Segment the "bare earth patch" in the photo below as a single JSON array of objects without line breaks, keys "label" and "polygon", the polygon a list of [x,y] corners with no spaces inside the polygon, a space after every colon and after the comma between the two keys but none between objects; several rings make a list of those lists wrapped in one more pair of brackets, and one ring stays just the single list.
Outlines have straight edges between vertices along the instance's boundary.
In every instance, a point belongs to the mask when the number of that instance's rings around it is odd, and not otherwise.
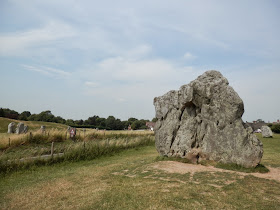
[{"label": "bare earth patch", "polygon": [[268,179],[273,180],[280,182],[280,168],[275,168],[267,167],[270,171],[267,173],[261,174],[263,173],[248,173],[233,171],[217,168],[210,166],[197,165],[184,163],[173,161],[161,161],[150,165],[149,167],[154,169],[161,170],[162,170],[169,173],[176,173],[183,174],[190,173],[190,177],[192,178],[195,173],[200,172],[222,172],[235,173],[241,176],[253,175],[254,176],[260,178]]}]

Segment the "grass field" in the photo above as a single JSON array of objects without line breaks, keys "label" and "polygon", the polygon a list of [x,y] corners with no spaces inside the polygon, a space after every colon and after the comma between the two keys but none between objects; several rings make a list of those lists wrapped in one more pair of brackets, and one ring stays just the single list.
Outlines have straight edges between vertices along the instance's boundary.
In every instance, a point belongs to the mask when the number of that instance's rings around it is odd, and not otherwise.
[{"label": "grass field", "polygon": [[[126,150],[111,156],[107,156],[88,161],[70,162],[65,162],[43,167],[34,167],[28,170],[22,170],[5,175],[0,178],[0,203],[1,209],[279,209],[280,203],[280,182],[272,179],[259,178],[252,174],[224,171],[203,171],[182,173],[159,170],[155,165],[167,163],[167,161],[160,161],[153,145]],[[275,135],[274,138],[262,139],[264,146],[264,156],[262,162],[265,166],[280,167],[280,135]]]},{"label": "grass field", "polygon": [[[35,147],[38,147],[38,144],[44,144],[53,142],[64,142],[65,140],[69,140],[69,131],[67,131],[68,126],[61,124],[54,123],[36,122],[27,121],[23,123],[32,125],[30,131],[25,134],[10,134],[6,133],[0,133],[0,156],[2,151],[8,149],[13,149],[22,145],[26,145],[29,143],[36,143]],[[76,138],[77,141],[89,141],[97,139],[104,139],[123,138],[149,135],[153,135],[153,131],[124,131],[113,131],[90,129],[77,129]],[[4,118],[0,118],[0,124],[9,125],[10,119]],[[43,135],[40,129],[40,125],[46,125],[46,131]],[[30,147],[35,146],[29,144]],[[17,149],[21,150],[22,148]]]},{"label": "grass field", "polygon": [[[0,172],[5,173],[31,167],[35,165],[47,165],[65,161],[70,161],[91,160],[106,155],[117,153],[123,150],[139,147],[141,146],[154,145],[154,134],[150,131],[101,131],[90,129],[83,135],[77,134],[76,138],[74,141],[70,139],[66,137],[67,132],[56,130],[51,131],[47,134],[43,134],[40,132],[35,132],[31,135],[27,134],[19,135],[14,134],[14,139],[11,139],[12,144],[9,146],[6,141],[0,141]],[[54,157],[50,155],[54,153]]]},{"label": "grass field", "polygon": [[30,131],[36,131],[40,129],[41,125],[45,125],[47,129],[67,129],[68,126],[63,124],[49,122],[31,121],[22,121],[16,120],[0,117],[0,133],[7,133],[9,123],[14,122],[16,123],[16,125],[20,122],[21,122],[28,126]]},{"label": "grass field", "polygon": [[264,148],[264,155],[262,159],[261,163],[266,166],[279,167],[280,167],[280,134],[276,134],[272,135],[275,137],[271,138],[262,138],[262,136],[261,134],[257,134],[257,137],[262,141]]}]

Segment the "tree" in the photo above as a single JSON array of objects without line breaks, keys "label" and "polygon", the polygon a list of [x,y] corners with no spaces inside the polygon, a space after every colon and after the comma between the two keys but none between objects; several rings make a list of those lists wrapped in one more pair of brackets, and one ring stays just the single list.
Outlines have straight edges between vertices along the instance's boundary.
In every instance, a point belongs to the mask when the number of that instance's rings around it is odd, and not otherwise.
[{"label": "tree", "polygon": [[101,128],[105,128],[106,126],[106,119],[104,118],[99,118],[95,121],[97,122],[97,126]]},{"label": "tree", "polygon": [[48,110],[45,110],[47,111],[44,111],[39,114],[35,116],[35,121],[39,121],[50,122],[55,122],[54,118],[56,117],[50,112],[52,111]]},{"label": "tree", "polygon": [[19,114],[19,113],[13,110],[7,109],[9,108],[4,108],[3,110],[4,114],[3,117],[12,119],[16,119],[17,121]]},{"label": "tree", "polygon": [[121,120],[120,119],[116,119],[115,122],[115,129],[118,130],[123,130],[124,128]]},{"label": "tree", "polygon": [[152,121],[153,122],[157,122],[158,119],[157,118],[153,118]]},{"label": "tree", "polygon": [[271,130],[275,133],[280,133],[280,124],[273,124],[271,128]]},{"label": "tree", "polygon": [[27,121],[28,119],[31,115],[32,114],[28,111],[25,111],[21,113],[18,118],[19,120],[23,120]]},{"label": "tree", "polygon": [[129,124],[130,125],[128,121],[122,121],[122,129],[128,129]]},{"label": "tree", "polygon": [[133,122],[139,120],[136,118],[129,118],[128,121],[131,125]]},{"label": "tree", "polygon": [[59,116],[53,118],[53,122],[58,123],[65,124],[66,122],[67,121],[63,118]]},{"label": "tree", "polygon": [[115,130],[116,128],[115,120],[116,122],[116,120],[114,116],[109,116],[106,120],[106,129],[111,130]]},{"label": "tree", "polygon": [[35,119],[37,115],[35,114],[31,114],[28,118],[29,121],[35,121]]},{"label": "tree", "polygon": [[0,117],[4,117],[4,111],[1,107],[0,110]]},{"label": "tree", "polygon": [[138,120],[134,121],[131,125],[131,128],[134,130],[140,129],[141,125],[141,122]]},{"label": "tree", "polygon": [[73,122],[75,121],[71,119],[67,119],[65,123],[67,125],[72,126],[76,123]]},{"label": "tree", "polygon": [[99,116],[95,115],[92,117],[90,117],[85,121],[87,125],[91,125],[95,126],[99,124],[97,122],[99,118]]},{"label": "tree", "polygon": [[81,119],[79,120],[75,120],[75,124],[79,125],[83,125],[84,123],[85,122]]}]

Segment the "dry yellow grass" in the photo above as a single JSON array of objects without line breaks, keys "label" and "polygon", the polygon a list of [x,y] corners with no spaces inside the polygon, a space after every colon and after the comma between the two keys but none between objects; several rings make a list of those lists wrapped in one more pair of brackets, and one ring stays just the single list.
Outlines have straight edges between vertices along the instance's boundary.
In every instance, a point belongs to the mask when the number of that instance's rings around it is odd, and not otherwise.
[{"label": "dry yellow grass", "polygon": [[85,203],[91,203],[101,198],[101,193],[107,189],[107,184],[104,182],[100,182],[99,178],[104,172],[100,170],[93,173],[89,173],[85,170],[81,170],[77,172],[76,171],[75,176],[70,176],[56,179],[49,182],[45,182],[41,183],[35,187],[31,186],[25,189],[17,191],[16,193],[10,193],[5,197],[10,201],[10,205],[3,208],[16,209],[79,209],[83,207]]},{"label": "dry yellow grass", "polygon": [[58,135],[65,135],[65,132],[61,130],[55,129],[50,129],[50,130],[43,134],[42,133],[40,130],[35,131],[26,133],[27,134],[15,134],[1,133],[0,136],[0,149],[6,148],[10,146],[15,146],[26,143],[26,142],[30,136],[42,135],[43,136],[48,136],[48,139],[53,140],[51,139],[56,140],[52,137],[54,137]]},{"label": "dry yellow grass", "polygon": [[[46,129],[46,133],[42,133],[40,129],[31,132],[32,134],[29,132],[26,134],[14,134],[0,133],[0,149],[4,149],[9,147],[10,146],[15,146],[26,143],[30,137],[30,135],[34,136],[33,137],[37,135],[41,135],[42,139],[46,139],[47,142],[56,141],[58,140],[55,138],[64,139],[70,138],[69,137],[69,133],[66,129],[62,129],[52,128],[50,129]],[[112,138],[120,136],[124,137],[133,135],[135,136],[154,135],[153,131],[146,130],[144,131],[125,131],[127,130],[119,131],[111,131],[103,130],[89,129],[85,129],[85,131],[82,129],[77,129],[76,138],[79,140],[84,141],[88,141],[93,139],[97,137],[108,138]]]}]

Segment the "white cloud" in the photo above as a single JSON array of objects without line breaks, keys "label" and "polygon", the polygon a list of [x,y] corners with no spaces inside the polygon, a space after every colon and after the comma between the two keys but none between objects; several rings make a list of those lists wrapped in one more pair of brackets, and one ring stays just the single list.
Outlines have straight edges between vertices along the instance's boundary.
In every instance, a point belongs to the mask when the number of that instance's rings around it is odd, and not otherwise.
[{"label": "white cloud", "polygon": [[98,87],[98,83],[90,81],[86,81],[84,84],[85,86],[90,87],[95,87],[93,88]]},{"label": "white cloud", "polygon": [[103,82],[99,84],[98,88],[92,87],[88,84],[84,92],[86,95],[106,97],[107,98],[124,98],[124,96],[129,97],[129,100],[136,100],[148,98],[152,98],[156,96],[164,93],[172,89],[178,89],[181,85],[185,84],[195,78],[201,71],[191,66],[181,66],[172,61],[161,59],[135,59],[120,57],[115,57],[106,59],[100,62],[92,68],[90,68],[79,73],[79,75],[84,75],[85,78]]},{"label": "white cloud", "polygon": [[39,28],[22,31],[19,31],[11,33],[0,34],[0,56],[26,56],[30,53],[36,54],[36,48],[45,46],[49,46],[52,43],[58,40],[62,40],[66,38],[73,37],[76,33],[71,26],[62,22],[58,21],[50,21],[44,26]]},{"label": "white cloud", "polygon": [[186,52],[183,57],[184,59],[188,60],[192,60],[196,58],[197,57],[193,55],[189,52]]},{"label": "white cloud", "polygon": [[117,98],[116,100],[121,103],[128,101],[124,98]]},{"label": "white cloud", "polygon": [[71,75],[70,73],[59,69],[43,66],[38,66],[24,65],[23,63],[22,67],[24,67],[24,69],[29,71],[38,72],[45,75],[52,77],[59,78],[65,78],[70,76]]},{"label": "white cloud", "polygon": [[111,81],[120,81],[131,84],[136,83],[144,83],[163,82],[174,83],[170,79],[174,77],[182,81],[182,75],[192,73],[196,70],[191,66],[182,66],[175,64],[175,62],[163,59],[137,59],[122,57],[113,57],[102,60],[93,67],[80,74],[88,77],[92,77],[96,80]]}]

